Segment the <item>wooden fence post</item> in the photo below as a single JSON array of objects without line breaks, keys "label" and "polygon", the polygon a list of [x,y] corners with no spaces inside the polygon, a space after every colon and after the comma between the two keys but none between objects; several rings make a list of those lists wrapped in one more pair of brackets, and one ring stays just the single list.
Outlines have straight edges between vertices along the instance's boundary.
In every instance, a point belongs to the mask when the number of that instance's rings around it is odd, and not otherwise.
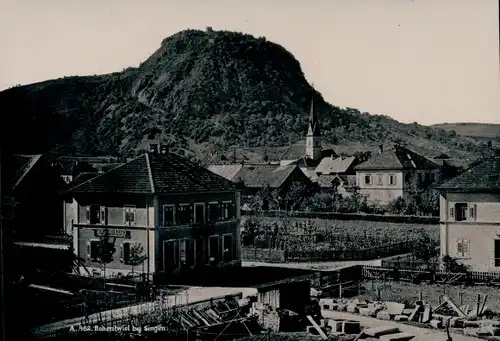
[{"label": "wooden fence post", "polygon": [[381,301],[381,293],[380,288],[377,288],[377,300],[380,301]]},{"label": "wooden fence post", "polygon": [[422,291],[419,291],[419,301],[423,302],[421,301],[423,301],[423,296]]},{"label": "wooden fence post", "polygon": [[340,281],[339,286],[339,297],[341,300],[342,296],[342,284]]}]

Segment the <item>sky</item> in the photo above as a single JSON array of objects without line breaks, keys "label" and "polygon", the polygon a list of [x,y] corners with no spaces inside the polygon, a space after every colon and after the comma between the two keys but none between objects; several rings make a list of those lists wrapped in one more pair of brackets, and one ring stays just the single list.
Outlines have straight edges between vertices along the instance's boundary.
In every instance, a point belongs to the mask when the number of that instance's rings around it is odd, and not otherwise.
[{"label": "sky", "polygon": [[66,76],[110,73],[132,66],[137,66],[159,48],[163,39],[183,29],[204,29],[209,26],[216,30],[237,31],[265,37],[291,51],[299,61],[307,78],[328,102],[338,106],[356,108],[363,112],[388,115],[402,122],[428,124],[447,122],[469,122],[500,123],[499,12],[497,0],[210,0],[0,0],[0,90],[19,84],[27,84]]}]

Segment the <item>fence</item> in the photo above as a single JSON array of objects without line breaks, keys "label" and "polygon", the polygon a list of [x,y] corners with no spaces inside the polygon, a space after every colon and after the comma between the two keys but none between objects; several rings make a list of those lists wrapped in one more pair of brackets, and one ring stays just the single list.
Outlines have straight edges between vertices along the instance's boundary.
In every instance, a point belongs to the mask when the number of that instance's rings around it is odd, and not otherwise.
[{"label": "fence", "polygon": [[285,217],[283,216],[302,218],[311,218],[309,219],[317,218],[331,220],[353,220],[376,221],[399,223],[416,224],[430,224],[432,225],[439,224],[439,217],[433,216],[415,216],[371,214],[357,213],[320,212],[293,211],[293,212],[267,210],[262,213],[266,217]]},{"label": "fence", "polygon": [[416,283],[427,281],[433,283],[452,284],[456,285],[461,284],[477,284],[500,285],[500,272],[496,273],[488,272],[481,272],[473,271],[465,273],[451,273],[443,271],[409,270],[411,269],[396,269],[372,266],[363,266],[362,271],[362,278],[365,280],[395,280]]},{"label": "fence", "polygon": [[242,260],[246,261],[267,262],[271,263],[284,262],[300,262],[323,261],[367,260],[371,260],[403,253],[413,250],[414,241],[406,241],[404,242],[387,244],[371,248],[355,250],[330,250],[294,251],[288,250],[266,249],[242,247]]}]

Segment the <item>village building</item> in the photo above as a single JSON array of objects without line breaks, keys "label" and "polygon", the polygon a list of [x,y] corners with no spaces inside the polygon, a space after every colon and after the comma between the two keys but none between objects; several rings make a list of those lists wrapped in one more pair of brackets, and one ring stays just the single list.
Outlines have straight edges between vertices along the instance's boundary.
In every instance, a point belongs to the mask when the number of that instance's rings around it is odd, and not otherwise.
[{"label": "village building", "polygon": [[500,272],[500,160],[497,156],[477,163],[463,173],[439,186],[441,192],[440,199],[440,249],[441,257],[449,256],[470,267],[471,271]]},{"label": "village building", "polygon": [[368,160],[354,167],[356,174],[356,183],[359,190],[360,194],[366,197],[368,201],[385,204],[399,197],[407,199],[411,192],[416,182],[426,186],[434,182],[437,178],[440,172],[439,166],[426,158],[400,145],[396,145],[391,148],[384,150],[381,145],[379,153]]},{"label": "village building", "polygon": [[[36,155],[5,154],[2,161],[2,196],[4,200],[10,202],[9,212],[2,212],[5,216],[9,215],[13,217],[12,222],[13,226],[8,230],[13,231],[16,240],[30,240],[41,238],[46,235],[60,235],[64,232],[61,217],[62,213],[60,201],[60,192],[64,187],[64,183],[58,172],[53,166],[49,156],[40,154]],[[34,217],[38,217],[38,221],[34,223]]]},{"label": "village building", "polygon": [[338,193],[344,195],[349,195],[353,190],[356,185],[356,172],[353,168],[359,163],[357,158],[353,156],[347,157],[340,156],[336,158],[332,157],[323,158],[320,163],[315,169],[315,172],[317,176],[317,182],[320,186],[322,190],[334,189]]},{"label": "village building", "polygon": [[98,276],[102,273],[102,266],[98,259],[99,241],[106,232],[115,243],[116,251],[112,261],[106,265],[106,273],[127,274],[132,270],[131,257],[134,246],[142,245],[146,259],[143,265],[135,268],[135,272],[142,272],[149,277],[183,273],[202,268],[232,267],[241,265],[240,238],[240,194],[232,182],[162,148],[158,152],[158,146],[152,146],[150,151],[121,165],[71,188],[68,192],[73,201],[73,209],[66,211],[66,220],[72,220],[73,246],[76,255],[85,260],[85,267]]}]

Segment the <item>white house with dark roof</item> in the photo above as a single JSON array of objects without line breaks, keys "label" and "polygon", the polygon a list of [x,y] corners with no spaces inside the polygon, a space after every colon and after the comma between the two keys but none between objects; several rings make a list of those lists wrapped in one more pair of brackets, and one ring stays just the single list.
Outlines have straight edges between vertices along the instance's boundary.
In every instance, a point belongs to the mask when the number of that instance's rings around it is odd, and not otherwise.
[{"label": "white house with dark roof", "polygon": [[332,157],[323,158],[320,163],[315,169],[316,177],[316,181],[322,189],[327,189],[336,188],[337,192],[344,195],[349,195],[352,189],[356,184],[356,172],[354,169],[358,162],[357,158],[353,156],[347,157],[340,156],[336,158]]},{"label": "white house with dark roof", "polygon": [[98,246],[99,240],[104,233],[108,233],[115,244],[116,250],[113,261],[107,265],[108,272],[126,274],[132,270],[131,259],[131,248],[140,244],[144,249],[144,254],[147,258],[143,266],[136,267],[136,271],[158,278],[172,276],[178,273],[188,274],[202,269],[211,271],[223,266],[237,266],[241,265],[240,238],[240,193],[232,182],[177,155],[158,151],[154,147],[151,152],[145,153],[105,173],[92,177],[70,189],[67,194],[72,198],[75,209],[66,211],[65,221],[72,221],[73,233],[73,247],[76,255],[85,260],[86,267],[97,275],[101,275]]},{"label": "white house with dark roof", "polygon": [[477,163],[456,177],[440,185],[440,249],[441,257],[449,256],[470,267],[472,271],[495,272],[500,272],[500,157],[491,157]]},{"label": "white house with dark roof", "polygon": [[359,188],[360,194],[366,196],[369,201],[384,204],[400,197],[407,198],[415,181],[425,184],[433,183],[437,178],[440,171],[438,165],[422,156],[402,146],[397,145],[386,150],[381,149],[380,153],[374,156],[365,162],[355,166],[356,174],[356,183]]}]

